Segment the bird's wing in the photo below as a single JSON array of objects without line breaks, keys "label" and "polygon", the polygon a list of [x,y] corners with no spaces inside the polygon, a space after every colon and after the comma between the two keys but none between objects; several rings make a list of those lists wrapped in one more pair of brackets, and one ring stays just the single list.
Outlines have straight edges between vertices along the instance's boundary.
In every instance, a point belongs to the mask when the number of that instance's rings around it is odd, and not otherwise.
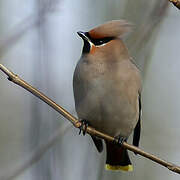
[{"label": "bird's wing", "polygon": [[[84,101],[87,95],[87,87],[85,87],[85,83],[86,84],[83,79],[80,74],[80,71],[79,66],[77,66],[74,73],[73,80],[73,88],[74,92],[75,106],[76,110],[79,117],[79,118],[89,121],[89,119],[84,119],[84,114],[82,106],[84,106],[83,100]],[[98,152],[102,152],[103,148],[103,144],[102,139],[96,138],[96,137],[91,135],[91,136],[96,147],[98,151]],[[87,111],[86,113],[88,113]]]},{"label": "bird's wing", "polygon": [[139,145],[140,138],[141,128],[141,109],[142,111],[141,107],[142,109],[141,104],[141,96],[139,93],[139,118],[136,126],[134,130],[133,141],[133,145],[138,147]]},{"label": "bird's wing", "polygon": [[103,150],[103,144],[102,139],[100,139],[92,135],[91,136],[91,137],[99,153],[101,153]]},{"label": "bird's wing", "polygon": [[81,77],[80,73],[80,69],[78,65],[77,65],[74,72],[73,81],[73,88],[75,103],[75,107],[79,117],[79,113],[78,111],[79,107],[86,95],[85,92],[86,92],[85,89],[84,85],[86,84],[83,83],[83,79]]}]

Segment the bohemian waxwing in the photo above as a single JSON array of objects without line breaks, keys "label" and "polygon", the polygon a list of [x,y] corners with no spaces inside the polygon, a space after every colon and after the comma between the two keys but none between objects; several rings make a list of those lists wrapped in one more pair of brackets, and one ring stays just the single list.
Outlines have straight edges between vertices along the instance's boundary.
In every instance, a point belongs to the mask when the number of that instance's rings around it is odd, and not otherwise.
[{"label": "bohemian waxwing", "polygon": [[[123,20],[113,20],[97,27],[87,32],[78,32],[78,35],[84,40],[84,45],[81,57],[76,66],[73,79],[73,84],[75,103],[75,107],[79,118],[88,121],[91,126],[100,131],[112,136],[117,137],[126,141],[134,129],[133,143],[135,146],[139,146],[141,124],[140,120],[141,114],[141,101],[140,97],[141,93],[141,80],[140,73],[136,65],[132,62],[127,49],[121,39],[122,35],[131,30],[131,24]],[[105,141],[107,153],[106,164],[106,169],[132,171],[133,169],[127,150],[121,146],[119,147],[111,142]],[[99,152],[103,151],[103,144],[101,139],[91,136]]]}]

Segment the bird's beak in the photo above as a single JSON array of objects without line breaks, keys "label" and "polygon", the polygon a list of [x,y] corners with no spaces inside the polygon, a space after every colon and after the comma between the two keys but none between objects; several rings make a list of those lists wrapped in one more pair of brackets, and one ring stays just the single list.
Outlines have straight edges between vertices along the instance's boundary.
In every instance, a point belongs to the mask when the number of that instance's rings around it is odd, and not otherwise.
[{"label": "bird's beak", "polygon": [[89,39],[86,35],[86,32],[78,31],[77,33],[83,40],[88,41],[89,41]]}]

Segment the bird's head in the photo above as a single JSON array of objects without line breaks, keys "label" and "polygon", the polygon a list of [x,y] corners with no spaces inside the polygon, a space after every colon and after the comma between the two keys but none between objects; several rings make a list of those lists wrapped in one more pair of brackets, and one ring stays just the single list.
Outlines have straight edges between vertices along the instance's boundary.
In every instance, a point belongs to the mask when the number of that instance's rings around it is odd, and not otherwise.
[{"label": "bird's head", "polygon": [[123,36],[123,35],[131,30],[132,24],[131,24],[124,20],[111,20],[113,21],[106,22],[106,23],[96,27],[93,29],[87,32],[83,32],[81,31],[77,32],[80,37],[82,38],[84,42],[83,53],[90,53],[95,51],[97,49],[95,48],[100,48],[104,46],[113,40]]}]

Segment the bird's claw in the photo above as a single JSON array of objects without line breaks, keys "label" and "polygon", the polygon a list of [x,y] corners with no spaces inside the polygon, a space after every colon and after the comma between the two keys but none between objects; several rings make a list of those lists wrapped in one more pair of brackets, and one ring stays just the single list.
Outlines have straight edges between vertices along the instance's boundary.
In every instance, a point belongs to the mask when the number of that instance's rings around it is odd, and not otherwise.
[{"label": "bird's claw", "polygon": [[120,135],[115,137],[115,142],[118,143],[119,146],[122,146],[123,142],[127,140],[128,139],[124,137]]},{"label": "bird's claw", "polygon": [[81,121],[80,119],[81,125],[79,128],[80,129],[79,134],[80,135],[83,130],[83,135],[85,135],[87,130],[87,128],[89,124],[87,120],[83,119]]}]

